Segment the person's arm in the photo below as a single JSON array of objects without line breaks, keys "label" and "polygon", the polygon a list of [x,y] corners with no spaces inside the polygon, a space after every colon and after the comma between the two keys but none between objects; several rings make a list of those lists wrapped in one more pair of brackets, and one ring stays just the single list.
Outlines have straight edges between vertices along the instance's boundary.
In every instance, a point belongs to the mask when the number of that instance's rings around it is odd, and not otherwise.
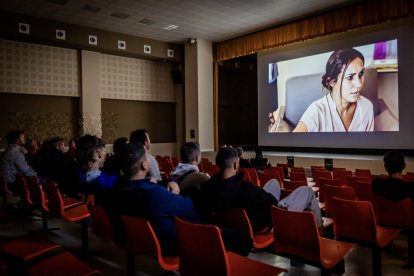
[{"label": "person's arm", "polygon": [[162,179],[158,165],[158,163],[153,155],[149,155],[149,157],[151,164],[149,172],[149,176],[154,177],[159,181],[163,180]]},{"label": "person's arm", "polygon": [[18,170],[24,174],[24,175],[29,177],[33,176],[37,176],[37,174],[27,163],[25,158],[23,154],[19,152],[17,154],[17,151],[14,157],[14,162]]},{"label": "person's arm", "polygon": [[299,121],[297,126],[296,127],[293,131],[294,132],[308,132],[308,130],[305,124],[301,121]]},{"label": "person's arm", "polygon": [[166,189],[162,187],[158,187],[156,191],[155,189],[152,194],[152,198],[151,202],[153,211],[157,216],[176,216],[183,215],[189,212],[193,212],[193,203],[189,198],[174,194]]}]

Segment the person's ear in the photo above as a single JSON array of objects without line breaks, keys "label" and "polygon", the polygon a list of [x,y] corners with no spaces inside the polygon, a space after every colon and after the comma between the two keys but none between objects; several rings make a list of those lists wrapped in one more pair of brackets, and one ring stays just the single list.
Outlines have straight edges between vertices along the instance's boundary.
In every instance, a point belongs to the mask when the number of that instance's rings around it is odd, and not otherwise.
[{"label": "person's ear", "polygon": [[329,82],[329,86],[331,86],[333,88],[336,84],[336,80],[332,80]]},{"label": "person's ear", "polygon": [[234,171],[235,170],[237,170],[237,164],[236,160],[233,164]]},{"label": "person's ear", "polygon": [[406,163],[404,161],[403,167],[403,171],[406,167]]},{"label": "person's ear", "polygon": [[141,164],[141,170],[145,171],[148,170],[149,164],[145,159]]}]

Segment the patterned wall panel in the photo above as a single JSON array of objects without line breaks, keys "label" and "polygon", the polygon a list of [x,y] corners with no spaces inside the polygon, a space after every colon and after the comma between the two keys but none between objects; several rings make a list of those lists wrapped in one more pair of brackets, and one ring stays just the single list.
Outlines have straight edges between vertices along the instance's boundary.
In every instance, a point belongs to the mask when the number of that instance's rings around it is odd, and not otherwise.
[{"label": "patterned wall panel", "polygon": [[79,84],[79,71],[77,51],[69,49],[5,40],[0,40],[0,92],[5,92],[31,94],[45,95],[68,96],[79,97],[80,93]]},{"label": "patterned wall panel", "polygon": [[103,54],[101,57],[101,91],[102,98],[111,99],[137,100],[146,101],[171,102],[175,102],[174,87],[172,76],[173,65],[168,63],[155,62],[137,59]]},{"label": "patterned wall panel", "polygon": [[53,138],[58,136],[64,138],[66,142],[77,136],[78,130],[78,122],[71,117],[69,113],[58,113],[46,112],[40,113],[24,112],[8,113],[8,129],[10,130],[19,129],[24,130],[28,138],[35,139],[39,141],[42,141]]}]

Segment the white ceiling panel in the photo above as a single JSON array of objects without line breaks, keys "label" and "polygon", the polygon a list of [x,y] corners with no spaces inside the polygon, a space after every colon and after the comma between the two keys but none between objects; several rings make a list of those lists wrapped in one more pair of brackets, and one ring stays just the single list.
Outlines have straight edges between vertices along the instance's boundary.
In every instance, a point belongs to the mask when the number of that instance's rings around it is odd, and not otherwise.
[{"label": "white ceiling panel", "polygon": [[[255,31],[273,26],[290,19],[303,17],[321,10],[329,9],[355,1],[350,0],[227,0],[98,0],[0,0],[0,6],[1,10],[74,24],[158,40],[166,42],[183,43],[190,38],[200,38],[216,42],[222,41]],[[130,15],[123,20],[110,15],[119,12]],[[89,12],[81,10],[86,5],[100,9],[96,12]],[[145,25],[138,22],[144,18],[156,22],[151,25]],[[162,28],[168,24],[178,25],[177,29],[170,31]]]}]

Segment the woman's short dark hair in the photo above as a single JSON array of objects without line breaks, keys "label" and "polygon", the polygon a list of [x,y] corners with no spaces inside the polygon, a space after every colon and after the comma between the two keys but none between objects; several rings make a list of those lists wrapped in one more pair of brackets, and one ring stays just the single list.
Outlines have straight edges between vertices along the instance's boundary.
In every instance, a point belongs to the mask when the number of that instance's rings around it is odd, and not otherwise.
[{"label": "woman's short dark hair", "polygon": [[[364,56],[358,51],[353,48],[349,48],[345,49],[338,50],[333,52],[327,61],[325,74],[322,77],[322,85],[331,92],[333,87],[330,85],[331,81],[337,81],[338,75],[343,71],[345,72],[349,64],[356,58],[360,58],[364,63]],[[341,82],[342,84],[342,79]]]}]

